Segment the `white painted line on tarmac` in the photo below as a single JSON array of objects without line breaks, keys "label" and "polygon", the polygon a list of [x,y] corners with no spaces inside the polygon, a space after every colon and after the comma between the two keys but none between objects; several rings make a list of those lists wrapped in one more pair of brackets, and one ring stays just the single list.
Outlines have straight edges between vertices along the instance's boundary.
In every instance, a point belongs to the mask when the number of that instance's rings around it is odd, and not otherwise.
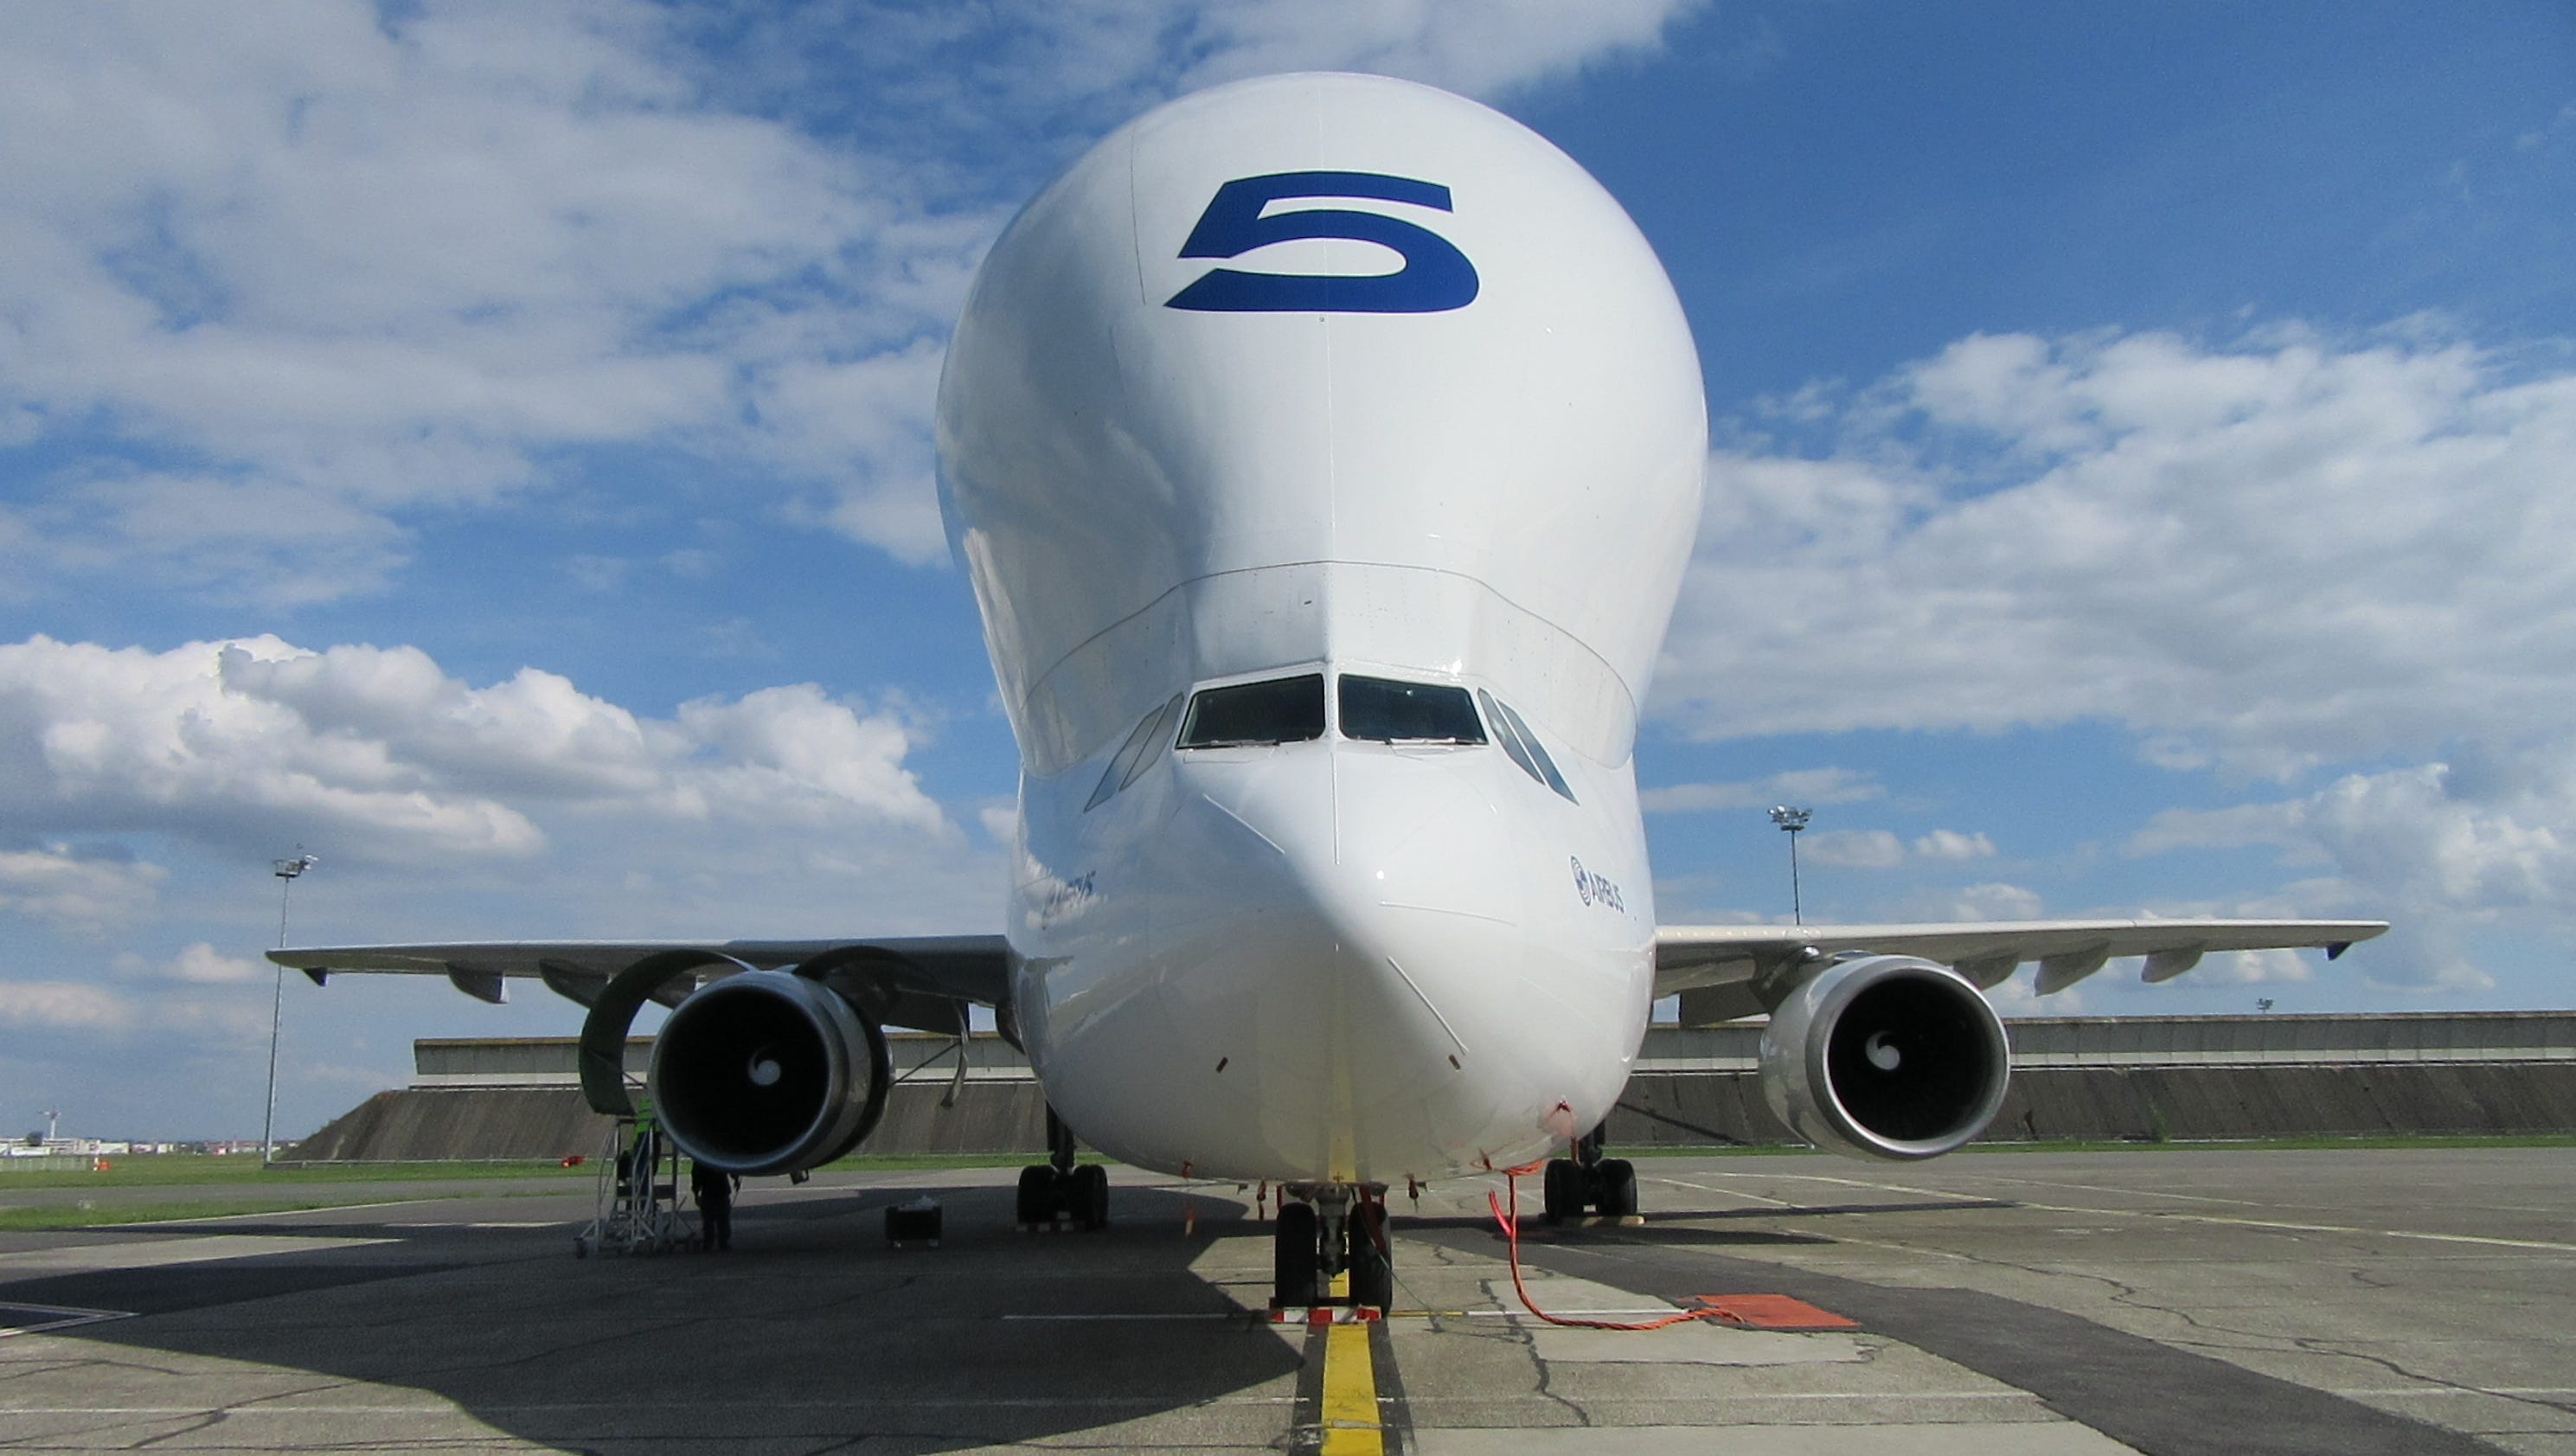
[{"label": "white painted line on tarmac", "polygon": [[30,1304],[15,1302],[0,1302],[0,1338],[51,1332],[79,1326],[131,1317],[133,1312]]},{"label": "white painted line on tarmac", "polygon": [[[1929,1392],[1880,1388],[1869,1390],[1785,1391],[1659,1396],[1622,1394],[1615,1399],[1621,1406],[1658,1405],[1704,1406],[1723,1403],[1897,1401],[1910,1405],[1928,1402],[2039,1402],[2042,1398],[2024,1390]],[[1513,1402],[1563,1407],[1563,1397],[1549,1394],[1511,1394],[1446,1396],[1407,1396],[1408,1406],[1455,1404],[1479,1406]]]},{"label": "white painted line on tarmac", "polygon": [[[1626,1318],[1661,1317],[1683,1312],[1677,1305],[1661,1304],[1647,1307],[1592,1309],[1551,1309],[1551,1313],[1563,1318]],[[1520,1319],[1543,1319],[1543,1317],[1518,1309],[1440,1311],[1444,1317]]]},{"label": "white painted line on tarmac", "polygon": [[1795,1206],[1788,1201],[1728,1188],[1721,1188],[1662,1175],[1652,1176],[1648,1181],[1745,1200],[1752,1203],[1781,1207]]},{"label": "white painted line on tarmac", "polygon": [[122,1224],[97,1225],[98,1228],[132,1231],[267,1219],[310,1217],[314,1215],[400,1207],[422,1203],[448,1201],[442,1198],[416,1198],[353,1204],[336,1204],[262,1212],[231,1214],[164,1220],[145,1220]]},{"label": "white painted line on tarmac", "polygon": [[[2044,1204],[2015,1199],[2015,1206],[2036,1211],[2121,1217],[2235,1227],[2412,1240],[2543,1251],[2576,1253],[2576,1243],[2257,1219],[2161,1210]],[[1795,1174],[1766,1174],[1758,1176],[1794,1179],[1900,1193],[1958,1203],[1991,1205],[1999,1201],[1989,1196],[1819,1175]],[[1865,1208],[1836,1212],[1866,1213]]]},{"label": "white painted line on tarmac", "polygon": [[1091,1323],[1174,1321],[1232,1321],[1255,1320],[1267,1322],[1267,1312],[1243,1309],[1229,1312],[1133,1313],[1007,1313],[998,1317],[1003,1321]]},{"label": "white painted line on tarmac", "polygon": [[2125,1217],[2162,1221],[2269,1230],[2371,1237],[2576,1254],[2576,1243],[2502,1238],[2496,1237],[2230,1217],[2151,1210],[2133,1210],[2021,1203],[2021,1207],[2042,1211]]},{"label": "white painted line on tarmac", "polygon": [[84,1273],[334,1250],[398,1242],[383,1238],[311,1237],[292,1235],[208,1234],[169,1240],[57,1245],[0,1254],[0,1272],[15,1280],[50,1273]]},{"label": "white painted line on tarmac", "polygon": [[[339,1416],[460,1415],[480,1420],[542,1413],[698,1412],[739,1408],[753,1411],[879,1409],[1084,1409],[1170,1408],[1170,1395],[1141,1394],[1130,1396],[1018,1398],[987,1397],[943,1398],[857,1397],[835,1400],[711,1399],[493,1404],[476,1401],[470,1409],[454,1404],[361,1405],[249,1403],[221,1406],[187,1405],[148,1406],[118,1405],[43,1406],[0,1404],[0,1415],[209,1416]],[[1294,1406],[1296,1396],[1192,1397],[1191,1408],[1233,1406],[1260,1407]]]},{"label": "white painted line on tarmac", "polygon": [[532,1221],[429,1221],[388,1223],[384,1227],[410,1229],[474,1229],[479,1230],[546,1229],[567,1227],[588,1221],[573,1219]]},{"label": "white painted line on tarmac", "polygon": [[1953,1190],[1931,1189],[1825,1175],[1799,1174],[1764,1174],[1760,1175],[1744,1175],[1818,1182],[1842,1186],[1898,1193],[1948,1202],[1978,1205],[1991,1205],[1998,1201],[1989,1195],[1960,1193]]},{"label": "white painted line on tarmac", "polygon": [[2055,1188],[2098,1193],[2108,1196],[2126,1196],[2247,1207],[2264,1207],[2262,1200],[2184,1194],[2148,1189],[2138,1189],[1981,1173],[1980,1176],[1991,1177],[2000,1182],[2018,1186]]},{"label": "white painted line on tarmac", "polygon": [[2325,1388],[2328,1394],[2351,1398],[2467,1397],[2478,1396],[2542,1399],[2576,1397],[2576,1387],[2510,1387],[2427,1386],[2407,1388]]}]

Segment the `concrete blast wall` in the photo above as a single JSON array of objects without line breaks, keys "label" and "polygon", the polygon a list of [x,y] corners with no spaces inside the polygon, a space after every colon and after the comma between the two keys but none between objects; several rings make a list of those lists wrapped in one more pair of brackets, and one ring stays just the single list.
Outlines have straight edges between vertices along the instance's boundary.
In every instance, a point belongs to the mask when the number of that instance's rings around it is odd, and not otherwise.
[{"label": "concrete blast wall", "polygon": [[[2236,1139],[2266,1136],[2434,1133],[2536,1133],[2576,1131],[2576,1062],[2442,1062],[2326,1066],[2044,1067],[2019,1068],[1988,1140],[2105,1139]],[[288,1152],[296,1160],[529,1159],[600,1153],[610,1121],[589,1111],[574,1088],[424,1087],[380,1093]],[[1751,1071],[1645,1072],[1633,1078],[1608,1128],[1613,1146],[1703,1146],[1794,1142],[1771,1114]],[[871,1153],[1044,1153],[1044,1100],[1036,1083],[1023,1080],[969,1080],[952,1109],[939,1106],[945,1085],[905,1084],[892,1090],[884,1120],[864,1148]]]},{"label": "concrete blast wall", "polygon": [[[296,1161],[399,1161],[453,1159],[555,1159],[570,1155],[600,1156],[614,1123],[589,1109],[577,1087],[417,1087],[379,1093],[281,1155]],[[938,1106],[945,1086],[902,1085],[891,1090],[884,1118],[863,1149],[871,1153],[1041,1153],[1045,1145],[1045,1103],[1034,1082],[967,1082],[952,1109]]]},{"label": "concrete blast wall", "polygon": [[412,1088],[380,1092],[280,1155],[296,1161],[401,1161],[455,1159],[555,1159],[569,1155],[598,1156],[606,1146],[612,1122],[590,1111],[577,1088]]},{"label": "concrete blast wall", "polygon": [[[2438,1133],[2554,1133],[2576,1131],[2576,1063],[2453,1062],[2327,1066],[2043,1067],[2016,1069],[2002,1110],[1983,1140],[2242,1139],[2273,1136]],[[1616,1146],[1685,1146],[1796,1142],[1770,1111],[1755,1073],[1720,1071],[1642,1075],[1632,1080],[1609,1124],[1608,1140]]]}]

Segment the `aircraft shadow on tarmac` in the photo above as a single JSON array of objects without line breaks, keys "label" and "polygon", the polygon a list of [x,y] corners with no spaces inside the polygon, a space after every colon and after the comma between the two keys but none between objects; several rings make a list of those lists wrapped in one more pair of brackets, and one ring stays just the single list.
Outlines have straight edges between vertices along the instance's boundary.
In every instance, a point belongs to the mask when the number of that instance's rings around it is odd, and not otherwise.
[{"label": "aircraft shadow on tarmac", "polygon": [[[1259,1283],[1217,1285],[1191,1268],[1216,1237],[1246,1233],[1247,1209],[1230,1197],[1119,1187],[1106,1231],[1039,1235],[1013,1229],[1009,1188],[913,1186],[767,1197],[756,1188],[738,1209],[733,1251],[574,1260],[572,1229],[429,1228],[329,1219],[190,1226],[185,1237],[230,1232],[389,1240],[321,1251],[47,1277],[0,1286],[0,1299],[142,1314],[63,1332],[85,1342],[257,1363],[273,1370],[220,1399],[273,1398],[275,1367],[431,1393],[492,1429],[538,1442],[612,1453],[681,1438],[760,1439],[891,1435],[923,1450],[1059,1435],[1210,1403],[1302,1370],[1300,1346],[1273,1333],[1255,1309],[1267,1296],[1267,1238],[1260,1244]],[[941,1248],[891,1248],[883,1237],[882,1208],[925,1191],[947,1209]],[[1183,1237],[1184,1210],[1195,1211],[1197,1235]]]}]

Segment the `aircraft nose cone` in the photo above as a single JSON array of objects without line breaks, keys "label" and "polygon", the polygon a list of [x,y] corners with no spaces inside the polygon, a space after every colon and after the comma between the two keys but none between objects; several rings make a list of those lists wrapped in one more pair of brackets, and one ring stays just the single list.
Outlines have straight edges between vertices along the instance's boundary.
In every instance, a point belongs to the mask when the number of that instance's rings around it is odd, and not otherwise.
[{"label": "aircraft nose cone", "polygon": [[1208,1061],[1237,1058],[1248,1074],[1233,1084],[1260,1112],[1268,1139],[1326,1177],[1387,1181],[1454,1162],[1457,1148],[1484,1134],[1491,1102],[1463,1096],[1459,1086],[1478,1054],[1469,1025],[1474,1000],[1462,983],[1482,967],[1509,976],[1522,949],[1502,825],[1471,777],[1431,753],[1321,742],[1199,761],[1183,771],[1188,793],[1165,846],[1180,874],[1198,879],[1195,892],[1167,897],[1152,929],[1173,1026]]}]

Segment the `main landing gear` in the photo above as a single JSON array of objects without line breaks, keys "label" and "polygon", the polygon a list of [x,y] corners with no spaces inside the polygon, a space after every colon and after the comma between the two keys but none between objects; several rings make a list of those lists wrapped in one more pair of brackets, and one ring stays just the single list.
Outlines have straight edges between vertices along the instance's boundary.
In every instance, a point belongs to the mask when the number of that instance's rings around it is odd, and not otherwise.
[{"label": "main landing gear", "polygon": [[[1383,1187],[1334,1184],[1285,1187],[1274,1230],[1274,1309],[1338,1304],[1384,1310],[1394,1297],[1390,1246]],[[1348,1273],[1347,1296],[1330,1292],[1335,1277]]]},{"label": "main landing gear", "polygon": [[1022,1226],[1054,1226],[1068,1220],[1087,1230],[1099,1230],[1108,1223],[1108,1182],[1105,1168],[1096,1164],[1076,1165],[1076,1137],[1049,1105],[1046,1113],[1050,1163],[1023,1168],[1019,1179],[1014,1220]]},{"label": "main landing gear", "polygon": [[1629,1161],[1603,1158],[1604,1124],[1575,1141],[1572,1158],[1549,1160],[1544,1173],[1543,1218],[1552,1225],[1591,1214],[1613,1219],[1635,1218],[1639,1210],[1635,1170]]}]

